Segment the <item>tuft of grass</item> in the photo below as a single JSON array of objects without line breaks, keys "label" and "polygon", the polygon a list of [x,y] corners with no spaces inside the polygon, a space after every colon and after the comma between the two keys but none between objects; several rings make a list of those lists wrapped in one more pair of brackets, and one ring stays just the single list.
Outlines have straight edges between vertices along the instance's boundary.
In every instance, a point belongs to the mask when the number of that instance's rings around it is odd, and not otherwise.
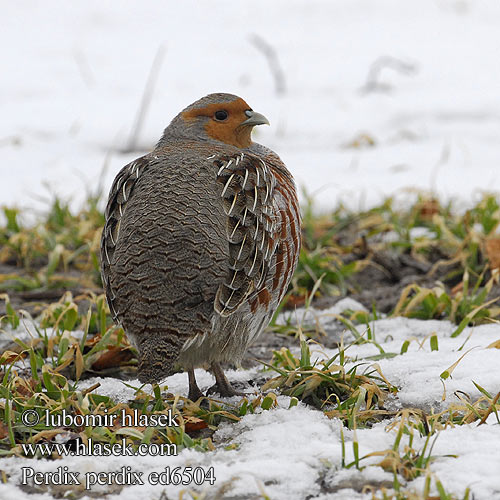
[{"label": "tuft of grass", "polygon": [[494,285],[499,283],[499,272],[497,268],[491,272],[491,278],[483,286],[483,274],[478,278],[474,286],[470,288],[470,276],[468,270],[465,271],[460,286],[453,291],[448,292],[442,282],[432,289],[410,284],[402,291],[400,298],[393,312],[393,316],[403,316],[422,319],[447,319],[459,325],[452,336],[458,336],[468,324],[479,324],[500,317],[500,308],[498,304],[499,296],[488,300],[487,299]]},{"label": "tuft of grass", "polygon": [[[0,455],[31,456],[22,445],[40,443],[56,443],[58,435],[65,443],[71,441],[75,447],[77,442],[87,443],[90,438],[95,443],[115,444],[125,437],[127,441],[135,449],[140,443],[174,444],[178,449],[193,448],[203,451],[213,449],[210,439],[194,439],[189,436],[188,429],[195,418],[193,414],[186,410],[180,410],[177,406],[179,398],[162,396],[158,388],[153,395],[137,390],[135,398],[127,404],[115,402],[112,398],[91,393],[100,385],[95,385],[86,390],[78,390],[77,385],[46,363],[35,377],[22,377],[14,370],[9,370],[9,374],[5,374],[0,385],[0,396],[6,400],[0,404],[0,418],[7,428],[0,442]],[[61,415],[63,410],[72,415],[90,416],[117,415],[112,425],[80,425],[69,422],[55,428],[46,422],[46,413],[53,415]],[[165,414],[169,411],[178,418],[179,426],[162,427],[130,426],[126,422],[121,420],[122,412],[130,416],[135,408],[140,414],[149,416]],[[23,422],[22,416],[27,410],[38,413],[39,421],[36,425],[28,426]],[[54,451],[51,458],[59,458],[59,452]]]},{"label": "tuft of grass", "polygon": [[[15,359],[17,369],[22,361],[24,363],[29,359],[32,376],[36,378],[42,367],[48,363],[52,368],[76,380],[80,379],[85,374],[89,376],[99,374],[101,369],[113,367],[122,367],[134,362],[132,349],[126,338],[122,329],[114,326],[103,294],[98,296],[90,292],[79,299],[88,303],[87,313],[80,312],[77,303],[70,292],[65,292],[59,301],[49,304],[41,313],[37,322],[29,319],[21,319],[32,336],[27,343],[18,338],[0,356],[1,364],[8,364]],[[8,315],[0,319],[0,324],[7,323],[14,327],[20,326],[21,318],[18,313],[11,311]],[[9,311],[9,297],[4,294],[7,310]]]},{"label": "tuft of grass", "polygon": [[396,392],[396,388],[389,383],[382,374],[377,364],[366,367],[363,373],[358,373],[365,363],[358,363],[349,368],[343,345],[335,355],[327,359],[319,360],[313,360],[311,356],[310,345],[307,341],[301,339],[301,351],[299,359],[289,349],[283,348],[274,352],[271,364],[264,363],[268,368],[280,374],[266,382],[262,390],[278,389],[284,394],[326,410],[327,416],[341,418],[350,428],[354,428],[357,424],[375,420],[385,417],[390,413],[383,409],[383,403],[389,394]]},{"label": "tuft of grass", "polygon": [[[0,228],[0,262],[18,267],[23,272],[4,275],[0,275],[0,290],[31,290],[74,286],[87,287],[95,287],[100,285],[99,268],[99,254],[100,236],[104,222],[104,217],[99,207],[99,198],[89,196],[79,213],[73,214],[68,203],[55,198],[47,213],[38,220],[34,225],[26,226],[20,222],[20,213],[18,209],[3,207],[5,225]],[[79,276],[72,275],[70,271],[77,271]]]},{"label": "tuft of grass", "polygon": [[[498,284],[498,274],[490,264],[498,262],[499,256],[493,253],[498,246],[491,243],[500,225],[500,209],[495,195],[487,195],[471,209],[461,213],[450,204],[442,206],[437,200],[420,195],[410,207],[398,207],[390,197],[380,205],[364,212],[356,213],[341,205],[329,214],[316,215],[311,197],[306,196],[306,203],[303,207],[303,246],[288,302],[288,306],[302,305],[321,275],[321,284],[314,296],[345,295],[358,292],[363,286],[362,275],[370,267],[386,274],[389,280],[394,278],[390,264],[380,264],[380,256],[406,256],[423,269],[428,269],[426,277],[437,279],[436,287],[428,288],[410,284],[402,290],[401,298],[392,314],[423,318],[444,318],[459,324],[468,317],[467,323],[475,324],[500,317],[499,301],[488,297],[494,285]],[[469,317],[469,313],[487,299],[492,301]]]},{"label": "tuft of grass", "polygon": [[[361,457],[359,455],[359,445],[355,432],[353,440],[353,459],[350,463],[346,461],[346,445],[344,435],[341,428],[342,468],[354,468],[361,470],[375,466],[381,468],[393,475],[392,488],[371,486],[369,485],[364,488],[364,493],[371,493],[374,500],[428,500],[432,498],[444,500],[468,500],[470,496],[470,489],[466,489],[462,497],[447,493],[441,481],[431,470],[432,463],[439,457],[432,454],[434,444],[439,435],[430,431],[424,414],[417,410],[406,409],[401,411],[389,426],[387,431],[395,431],[394,441],[391,448],[370,453]],[[425,477],[424,486],[420,492],[409,486],[413,480],[421,476]],[[426,437],[422,445],[416,446],[415,438],[418,433]],[[432,486],[439,496],[431,496]],[[372,459],[381,457],[380,461],[374,463]],[[457,458],[452,455],[446,455],[450,458]],[[424,429],[421,422],[425,422]],[[366,463],[370,459],[370,464]]]}]

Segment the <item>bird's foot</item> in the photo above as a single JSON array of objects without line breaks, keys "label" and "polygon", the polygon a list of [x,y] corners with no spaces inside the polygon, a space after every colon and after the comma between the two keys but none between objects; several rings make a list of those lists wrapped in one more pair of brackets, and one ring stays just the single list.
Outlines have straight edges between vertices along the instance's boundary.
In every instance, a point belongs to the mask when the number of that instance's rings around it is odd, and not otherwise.
[{"label": "bird's foot", "polygon": [[246,396],[245,392],[241,392],[234,389],[226,377],[222,369],[222,368],[218,362],[213,362],[211,366],[211,370],[214,375],[216,379],[216,383],[212,387],[207,390],[207,395],[217,393],[222,397],[242,396]]},{"label": "bird's foot", "polygon": [[240,396],[244,397],[248,395],[244,392],[235,390],[230,384],[220,386],[217,382],[207,390],[207,395],[218,394],[222,397],[227,397]]},{"label": "bird's foot", "polygon": [[188,399],[189,399],[194,402],[198,401],[200,398],[204,398],[205,396],[199,389],[197,390],[193,390],[190,388],[188,395]]}]

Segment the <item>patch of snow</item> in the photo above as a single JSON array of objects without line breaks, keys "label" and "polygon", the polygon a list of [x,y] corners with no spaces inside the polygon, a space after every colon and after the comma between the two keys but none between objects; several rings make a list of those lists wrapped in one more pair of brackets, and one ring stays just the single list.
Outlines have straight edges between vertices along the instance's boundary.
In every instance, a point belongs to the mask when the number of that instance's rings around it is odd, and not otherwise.
[{"label": "patch of snow", "polygon": [[[189,0],[182,2],[129,1],[104,3],[94,0],[69,6],[60,1],[52,0],[57,17],[34,0],[6,4],[0,41],[10,49],[0,54],[3,78],[0,84],[3,120],[0,125],[0,144],[5,172],[0,187],[0,199],[4,203],[43,208],[54,192],[76,203],[96,188],[104,168],[102,188],[106,194],[118,169],[141,153],[123,153],[128,142],[151,65],[160,46],[165,47],[165,55],[136,148],[146,151],[153,146],[170,120],[185,106],[211,91],[228,91],[241,95],[254,107],[268,116],[272,125],[255,130],[256,140],[275,149],[320,208],[329,208],[340,200],[354,208],[366,208],[399,191],[423,190],[444,198],[458,197],[470,204],[481,193],[500,189],[498,134],[500,107],[497,96],[500,69],[494,62],[500,35],[494,20],[500,15],[500,6],[492,0],[477,2],[433,1],[399,3],[391,0],[315,1],[311,2],[276,0],[271,7],[263,0],[244,5],[221,0],[207,4]],[[257,33],[275,49],[286,80],[286,92],[278,96],[266,59],[250,40]],[[362,92],[370,72],[379,64],[374,92]],[[363,134],[373,140],[372,147],[347,147]],[[408,72],[393,69],[403,64],[414,69]],[[224,26],[224,36],[217,36],[215,26]],[[190,25],[190,36],[185,36],[185,26]]]},{"label": "patch of snow", "polygon": [[[14,331],[10,325],[4,325],[0,330],[0,351],[5,349],[17,339],[25,343],[28,343],[33,340],[40,338],[39,332],[49,338],[55,335],[55,330],[51,327],[45,328],[41,328],[40,323],[31,319],[21,317],[19,327]],[[69,332],[67,331],[63,334],[72,340],[78,341],[83,338],[84,332],[81,330],[76,330]]]},{"label": "patch of snow", "polygon": [[[302,308],[294,311],[286,311],[280,314],[277,319],[277,324],[285,325],[290,323],[296,325],[310,325],[318,323],[326,330],[331,330],[334,325],[334,330],[338,329],[339,322],[337,316],[346,311],[367,311],[366,306],[351,298],[347,297],[341,299],[332,306],[328,308],[319,310],[312,306],[306,309]],[[344,338],[352,341],[353,337],[350,332],[344,332]]]},{"label": "patch of snow", "polygon": [[[434,239],[436,238],[436,234],[428,228],[424,227],[414,227],[409,230],[409,236],[411,243],[421,238]],[[387,243],[400,241],[401,237],[396,231],[388,231],[382,235],[382,241],[387,242]]]},{"label": "patch of snow", "polygon": [[[152,393],[152,388],[151,384],[142,384],[138,379],[134,379],[125,381],[109,377],[92,377],[78,382],[78,389],[82,391],[98,383],[101,385],[93,391],[93,393],[109,397],[117,402],[127,402],[135,398],[135,390],[140,388],[147,393]],[[183,395],[187,398],[188,390],[188,377],[186,373],[177,373],[158,383],[162,389],[166,387],[166,392]],[[234,382],[246,382],[257,375],[260,371],[260,367],[255,367],[248,370],[225,370],[227,377]],[[205,370],[201,369],[195,369],[195,376],[199,387],[203,393],[215,383],[215,379],[212,374]],[[243,390],[250,396],[259,389],[254,385]],[[235,397],[233,402],[239,402],[241,398]],[[231,402],[227,397],[227,402]]]}]

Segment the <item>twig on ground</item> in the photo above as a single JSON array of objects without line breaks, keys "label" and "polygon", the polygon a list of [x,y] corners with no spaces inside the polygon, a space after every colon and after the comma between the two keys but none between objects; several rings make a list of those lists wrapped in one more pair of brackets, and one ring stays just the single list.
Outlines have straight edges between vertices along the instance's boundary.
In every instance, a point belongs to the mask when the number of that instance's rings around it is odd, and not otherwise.
[{"label": "twig on ground", "polygon": [[370,67],[365,84],[360,89],[362,93],[379,92],[386,92],[390,91],[392,87],[390,84],[381,82],[380,77],[381,73],[385,68],[389,68],[401,74],[404,74],[409,76],[414,75],[417,71],[417,67],[416,65],[391,56],[382,56],[377,59]]},{"label": "twig on ground", "polygon": [[94,87],[95,82],[95,78],[92,71],[87,58],[84,52],[81,49],[77,48],[73,51],[73,56],[78,68],[83,81],[88,88]]},{"label": "twig on ground", "polygon": [[264,55],[267,61],[275,83],[275,90],[277,95],[284,95],[286,92],[286,82],[284,72],[281,66],[276,50],[262,37],[256,34],[252,34],[249,38],[250,42]]}]

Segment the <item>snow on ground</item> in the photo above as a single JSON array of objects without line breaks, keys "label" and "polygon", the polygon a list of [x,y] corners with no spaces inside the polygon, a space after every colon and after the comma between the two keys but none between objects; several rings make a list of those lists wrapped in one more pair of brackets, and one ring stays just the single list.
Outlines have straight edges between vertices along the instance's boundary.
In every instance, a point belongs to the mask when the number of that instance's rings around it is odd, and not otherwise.
[{"label": "snow on ground", "polygon": [[[152,0],[102,2],[95,0],[76,2],[26,0],[22,2],[2,2],[2,10],[0,99],[3,119],[0,123],[1,184],[0,202],[32,207],[35,200],[55,192],[70,200],[81,200],[89,189],[95,191],[103,165],[107,167],[103,183],[106,194],[116,172],[140,153],[120,154],[127,145],[151,65],[160,46],[166,49],[150,105],[138,138],[138,149],[148,150],[159,138],[164,127],[183,107],[211,91],[226,91],[239,94],[270,119],[271,127],[258,127],[256,139],[279,152],[300,184],[313,194],[317,205],[326,208],[341,199],[354,207],[369,206],[400,189],[429,189],[447,197],[458,196],[470,203],[483,190],[499,190],[500,180],[498,139],[500,63],[496,56],[500,47],[498,24],[500,5],[496,1],[438,0],[403,2],[387,0],[316,1],[258,0],[248,3],[225,1],[156,2]],[[257,34],[275,49],[286,80],[286,91],[278,96],[267,60],[250,39]],[[373,147],[352,148],[348,145],[365,133],[374,141]],[[363,92],[367,79],[376,83],[376,91]],[[367,76],[378,64],[380,70],[373,79]]]},{"label": "snow on ground", "polygon": [[[175,456],[161,458],[153,456],[135,457],[70,457],[63,460],[70,471],[92,472],[113,472],[127,465],[137,472],[143,472],[145,480],[152,471],[160,472],[167,466],[214,467],[216,482],[214,486],[205,488],[210,498],[225,498],[220,492],[222,487],[229,498],[255,498],[264,492],[273,500],[304,498],[308,495],[324,500],[371,498],[348,488],[357,484],[391,485],[392,475],[376,466],[382,456],[375,455],[361,461],[367,467],[360,472],[355,469],[341,469],[341,423],[336,419],[329,419],[322,412],[302,404],[289,409],[290,398],[279,395],[277,408],[246,415],[239,423],[223,423],[214,435],[216,451],[203,453],[187,449]],[[386,379],[399,388],[398,396],[388,403],[394,409],[419,408],[429,413],[442,411],[459,401],[457,395],[466,393],[472,402],[481,397],[472,380],[492,394],[500,393],[500,380],[496,369],[500,364],[500,350],[489,346],[500,339],[500,325],[487,325],[466,329],[456,338],[450,338],[454,326],[444,321],[426,321],[398,318],[376,320],[370,325],[380,346],[387,352],[398,353],[395,357],[377,361]],[[443,430],[437,435],[432,454],[437,458],[430,468],[447,490],[460,498],[469,487],[477,500],[500,498],[500,450],[497,445],[500,434],[500,425],[492,414],[485,425],[471,424]],[[37,500],[49,497],[36,494],[27,495],[14,486],[19,480],[21,467],[31,466],[40,472],[55,471],[62,463],[55,461],[2,458],[0,468],[12,477],[6,485],[0,485],[0,498],[30,498]],[[397,432],[388,428],[389,420],[368,429],[357,429],[356,434],[362,456],[391,449]],[[114,397],[119,403],[134,398],[134,391],[119,380],[95,378],[79,383],[82,390],[98,382],[102,385],[94,392]],[[158,499],[163,491],[173,498],[183,487],[173,486],[136,485],[125,488],[116,498],[133,500],[139,495],[145,498]],[[350,359],[347,367],[379,352],[371,343],[349,347],[346,353]],[[354,307],[354,301],[347,299],[336,305],[334,309],[317,312],[318,319],[327,330],[332,314]],[[169,391],[186,395],[187,390],[187,375],[177,374],[164,381]],[[353,451],[354,431],[344,429],[347,464],[354,459]],[[228,376],[232,381],[253,379],[260,368],[247,371],[229,371]],[[197,369],[197,378],[203,391],[213,383],[212,375]],[[450,379],[442,381],[439,375],[471,348],[454,370]],[[418,478],[405,486],[423,492],[423,479]],[[313,344],[313,356],[332,356],[336,351],[315,349]],[[431,352],[429,338],[434,333],[438,338],[438,351]],[[415,435],[413,449],[421,449],[425,438]],[[407,353],[399,354],[404,340],[411,340]],[[95,486],[93,492],[105,491],[106,487]],[[139,381],[128,381],[128,385],[140,387]],[[298,311],[297,317],[312,318]],[[240,398],[233,398],[227,402],[237,403]],[[257,387],[247,389],[250,393],[258,391]],[[373,362],[365,359],[368,370]],[[345,343],[349,345],[349,337],[346,332]]]},{"label": "snow on ground", "polygon": [[[496,324],[465,328],[459,336],[450,338],[457,326],[447,321],[435,320],[423,321],[401,317],[374,321],[370,323],[371,332],[377,344],[382,347],[385,353],[400,354],[404,341],[410,341],[407,352],[392,359],[382,359],[377,361],[386,377],[399,387],[398,399],[403,406],[418,407],[428,412],[432,410],[439,412],[453,402],[459,402],[454,393],[459,390],[469,394],[475,401],[481,394],[472,381],[494,394],[500,392],[500,379],[494,366],[500,362],[500,353],[498,349],[487,347],[500,339],[500,326]],[[343,310],[363,310],[364,306],[351,299],[343,299],[331,308],[319,311],[312,309],[305,311],[298,311],[293,315],[303,324],[312,323],[315,317],[327,332],[335,320],[335,316]],[[374,342],[351,347],[345,353],[354,360],[379,355],[380,351]],[[464,356],[452,374],[452,378],[442,381],[439,375]],[[318,358],[333,356],[336,352],[321,348],[316,350]],[[438,351],[431,351],[430,338],[434,335],[438,338]],[[345,331],[342,336],[346,345],[355,340],[351,333]],[[364,334],[367,328],[361,325],[357,327],[359,334]]]},{"label": "snow on ground", "polygon": [[[416,188],[473,203],[483,190],[500,190],[498,131],[500,118],[499,3],[494,1],[434,0],[400,2],[396,0],[306,1],[199,2],[109,1],[66,2],[26,0],[22,2],[2,2],[0,103],[1,203],[41,208],[54,192],[77,203],[97,187],[104,165],[103,186],[106,193],[119,168],[141,152],[124,153],[151,65],[160,46],[166,50],[136,149],[145,151],[153,145],[171,118],[187,104],[212,91],[236,92],[271,120],[272,127],[259,127],[254,138],[276,150],[322,209],[343,200],[354,208],[367,207],[394,193],[405,204]],[[154,457],[73,457],[64,461],[71,471],[116,470],[125,465],[146,473],[174,465],[215,466],[216,488],[225,487],[232,498],[250,498],[264,492],[274,500],[313,497],[324,500],[368,498],[344,488],[351,482],[390,484],[391,476],[373,465],[361,471],[340,469],[340,423],[303,405],[290,409],[287,397],[278,397],[279,408],[244,417],[239,424],[225,424],[216,432],[217,451],[203,454],[188,449],[169,459]],[[438,411],[457,401],[455,391],[463,391],[474,400],[479,394],[472,380],[493,394],[500,392],[500,352],[487,346],[500,338],[498,324],[465,330],[457,339],[449,338],[454,327],[446,322],[383,318],[372,325],[378,342],[385,351],[399,353],[404,340],[412,340],[407,353],[378,361],[384,375],[400,389],[395,405]],[[486,425],[473,424],[442,430],[435,444],[432,470],[448,491],[460,495],[470,486],[476,500],[500,498],[500,427],[492,415]],[[27,494],[14,485],[22,467],[28,464],[40,471],[54,470],[60,463],[2,458],[0,468],[12,478],[0,487],[0,499],[48,499],[49,495]],[[382,424],[357,431],[361,455],[391,448],[395,435]],[[250,40],[256,34],[275,48],[286,79],[286,92],[278,95],[266,59]],[[159,498],[162,490],[174,496],[176,487],[130,486],[118,498]],[[124,401],[133,393],[119,381],[106,379],[98,390]],[[379,354],[375,345],[369,344],[349,348],[351,358]],[[174,375],[167,382],[172,390],[186,394],[186,375]],[[386,63],[374,79],[376,90],[366,91],[367,76],[377,63]],[[450,377],[443,384],[439,375],[467,352]],[[353,432],[345,430],[347,461],[352,460]],[[196,373],[203,390],[212,384],[211,375]],[[430,352],[429,335],[438,336],[439,351]],[[230,378],[245,380],[249,373],[231,371]],[[409,485],[422,492],[422,477]],[[354,142],[373,142],[372,146],[352,147]],[[238,449],[224,450],[224,443],[239,444]],[[323,314],[325,329],[332,320]],[[364,463],[374,463],[380,458],[372,457]],[[320,491],[321,477],[327,490]]]}]

